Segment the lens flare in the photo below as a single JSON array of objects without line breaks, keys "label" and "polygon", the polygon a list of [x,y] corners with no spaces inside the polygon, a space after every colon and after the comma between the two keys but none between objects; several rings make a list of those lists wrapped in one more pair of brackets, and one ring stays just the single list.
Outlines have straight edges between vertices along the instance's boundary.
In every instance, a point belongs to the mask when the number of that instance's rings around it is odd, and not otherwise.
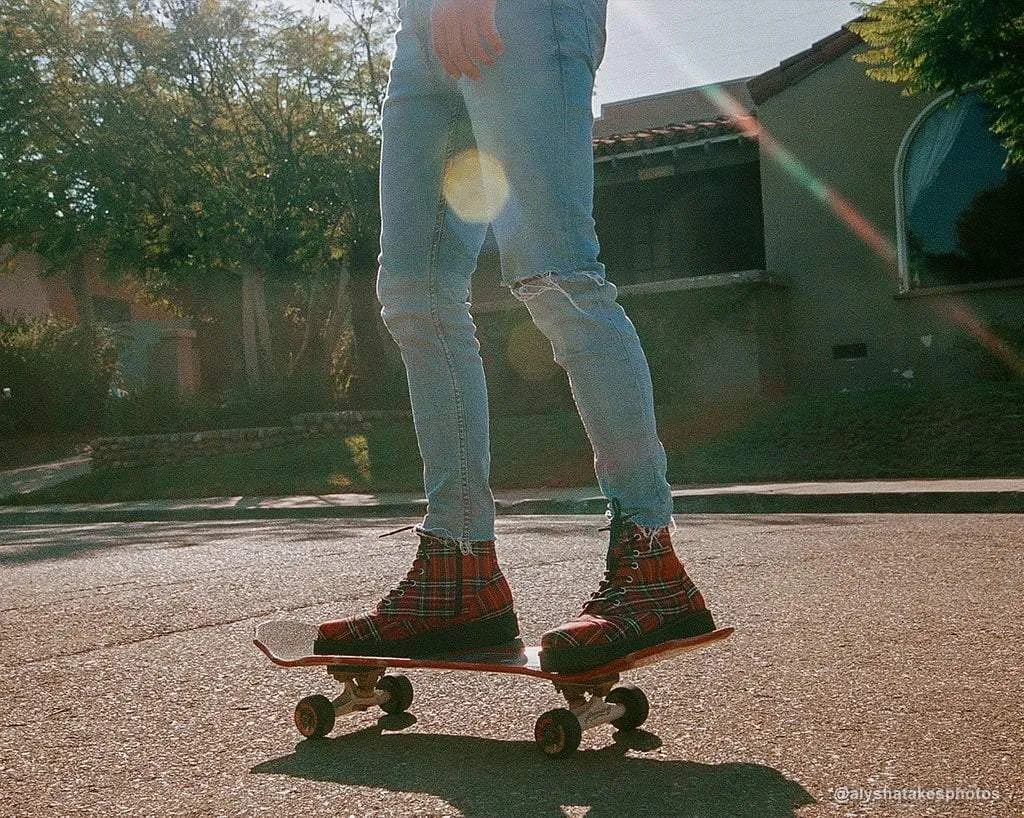
[{"label": "lens flare", "polygon": [[452,157],[445,170],[443,182],[443,194],[448,204],[461,220],[474,223],[489,223],[500,213],[509,196],[508,179],[500,162],[493,155],[473,149],[467,149]]},{"label": "lens flare", "polygon": [[536,329],[531,322],[525,322],[514,326],[509,334],[506,349],[507,360],[511,368],[525,381],[536,382],[546,381],[558,373],[558,368],[554,363],[550,344]]},{"label": "lens flare", "polygon": [[[690,78],[699,79],[700,91],[721,111],[735,120],[740,131],[749,137],[757,139],[763,156],[774,162],[798,184],[828,208],[842,224],[879,258],[893,277],[899,278],[899,259],[894,243],[847,198],[826,183],[779,141],[737,100],[717,85],[711,83],[709,77],[700,78],[701,66],[693,64],[684,66],[677,56],[672,58],[677,67]],[[996,334],[961,298],[952,310],[933,306],[937,315],[969,334],[992,355],[1024,379],[1024,356]],[[680,52],[660,33],[664,30],[650,11],[641,4],[631,4],[629,14],[642,20],[635,35],[650,40],[650,45],[672,56]]]}]

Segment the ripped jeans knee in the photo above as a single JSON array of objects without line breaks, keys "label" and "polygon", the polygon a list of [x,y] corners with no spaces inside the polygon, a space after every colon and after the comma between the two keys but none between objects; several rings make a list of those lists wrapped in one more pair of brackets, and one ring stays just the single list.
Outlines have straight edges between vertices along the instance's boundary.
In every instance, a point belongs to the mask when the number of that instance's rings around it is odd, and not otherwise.
[{"label": "ripped jeans knee", "polygon": [[602,275],[588,271],[574,271],[567,273],[548,272],[522,279],[510,285],[510,290],[514,297],[525,304],[529,309],[533,300],[550,293],[559,293],[576,311],[584,313],[593,308],[590,304],[581,305],[580,300],[598,293],[614,302],[616,288]]}]

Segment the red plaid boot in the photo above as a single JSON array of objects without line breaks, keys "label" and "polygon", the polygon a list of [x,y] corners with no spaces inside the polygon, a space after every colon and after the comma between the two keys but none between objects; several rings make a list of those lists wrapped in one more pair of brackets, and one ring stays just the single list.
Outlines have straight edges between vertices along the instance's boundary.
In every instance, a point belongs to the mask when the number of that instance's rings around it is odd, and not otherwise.
[{"label": "red plaid boot", "polygon": [[543,670],[570,673],[600,666],[622,656],[666,641],[700,635],[715,630],[715,624],[701,594],[687,574],[673,549],[668,528],[645,528],[632,523],[621,512],[618,501],[612,499],[612,510],[610,536],[605,577],[577,618],[542,635],[540,659]]},{"label": "red plaid boot", "polygon": [[462,543],[418,531],[420,543],[415,560],[406,577],[380,601],[373,611],[319,625],[319,636],[314,643],[314,653],[321,654],[414,657],[501,644],[516,639],[519,633],[510,590],[497,562],[493,541]]}]

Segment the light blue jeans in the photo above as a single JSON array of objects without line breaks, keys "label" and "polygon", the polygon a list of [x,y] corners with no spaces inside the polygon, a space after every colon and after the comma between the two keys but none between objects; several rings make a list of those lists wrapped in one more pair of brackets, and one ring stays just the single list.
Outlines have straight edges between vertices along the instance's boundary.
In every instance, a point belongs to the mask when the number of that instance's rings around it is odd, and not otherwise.
[{"label": "light blue jeans", "polygon": [[489,221],[499,245],[503,283],[524,303],[536,325],[551,342],[555,360],[565,371],[595,455],[595,470],[602,492],[641,525],[660,526],[670,522],[672,503],[666,476],[666,456],[656,432],[650,372],[635,329],[616,300],[616,287],[605,278],[593,216],[592,92],[595,74],[604,52],[606,0],[498,0],[496,24],[506,49],[493,66],[481,66],[482,80],[453,79],[443,71],[431,48],[430,0],[402,0],[397,45],[384,104],[381,174],[382,236],[377,292],[385,324],[399,346],[406,368],[428,504],[423,530],[464,541],[494,539],[494,502],[489,486],[490,457],[487,392],[476,329],[470,313],[469,287]]}]

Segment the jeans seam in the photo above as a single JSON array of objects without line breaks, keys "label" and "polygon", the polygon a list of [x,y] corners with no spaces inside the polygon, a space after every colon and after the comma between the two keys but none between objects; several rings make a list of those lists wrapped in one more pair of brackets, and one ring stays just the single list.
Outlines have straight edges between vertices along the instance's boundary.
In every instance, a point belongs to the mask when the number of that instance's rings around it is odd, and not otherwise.
[{"label": "jeans seam", "polygon": [[590,67],[592,76],[596,79],[596,69],[595,65],[596,59],[596,50],[593,37],[591,31],[591,20],[589,14],[583,5],[582,0],[576,0],[576,5],[584,24],[584,29],[587,39],[588,52],[590,53],[591,57]]},{"label": "jeans seam", "polygon": [[[559,146],[561,167],[567,167],[567,132],[569,119],[567,101],[566,83],[564,69],[565,54],[562,49],[562,44],[557,24],[554,0],[550,0],[552,35],[556,48],[559,76],[561,103],[561,122]],[[564,215],[567,210],[566,193],[563,186],[559,186],[558,196],[562,211],[560,215],[560,229],[563,257],[569,266],[575,266],[575,260],[570,253],[568,234],[565,224]]]},{"label": "jeans seam", "polygon": [[[463,523],[462,540],[468,541],[471,513],[469,496],[468,447],[464,402],[459,387],[454,358],[439,312],[437,296],[441,242],[446,218],[447,206],[442,187],[438,196],[438,204],[427,275],[429,301],[431,320],[448,367],[456,413],[457,434],[459,450],[459,470]],[[454,111],[449,121],[448,132],[443,161],[446,169],[454,150],[455,122],[459,112]]]}]

